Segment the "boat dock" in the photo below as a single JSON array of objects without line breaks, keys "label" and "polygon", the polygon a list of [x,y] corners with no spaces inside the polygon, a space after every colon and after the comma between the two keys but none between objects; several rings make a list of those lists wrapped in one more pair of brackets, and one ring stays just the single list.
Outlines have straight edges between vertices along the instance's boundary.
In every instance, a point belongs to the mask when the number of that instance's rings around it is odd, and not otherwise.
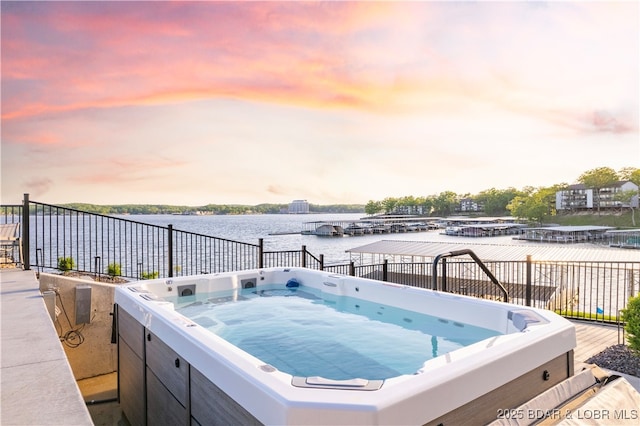
[{"label": "boat dock", "polygon": [[421,232],[438,229],[437,219],[431,218],[400,216],[402,217],[365,218],[358,220],[330,221],[319,221],[307,222],[303,224],[302,235],[330,236],[335,237],[380,234],[415,232]]},{"label": "boat dock", "polygon": [[510,235],[519,235],[523,233],[526,225],[511,223],[487,223],[483,224],[472,224],[453,226],[448,226],[443,234],[451,236],[476,237],[488,237]]},{"label": "boat dock", "polygon": [[572,243],[595,242],[604,242],[610,237],[608,233],[616,228],[605,226],[551,226],[547,227],[526,228],[521,236],[516,239],[549,243]]},{"label": "boat dock", "polygon": [[615,230],[611,230],[606,232],[605,234],[608,238],[610,247],[626,248],[633,249],[640,249],[640,229],[636,228],[637,229]]}]

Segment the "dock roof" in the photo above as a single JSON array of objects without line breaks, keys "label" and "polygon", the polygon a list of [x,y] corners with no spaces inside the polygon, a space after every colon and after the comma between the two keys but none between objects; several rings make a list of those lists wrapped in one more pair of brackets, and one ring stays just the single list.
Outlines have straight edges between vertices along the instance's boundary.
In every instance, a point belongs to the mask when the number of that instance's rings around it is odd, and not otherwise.
[{"label": "dock roof", "polygon": [[487,229],[516,228],[527,227],[523,224],[509,223],[483,223],[481,224],[462,224],[457,226],[460,228],[468,228]]},{"label": "dock roof", "polygon": [[545,231],[568,232],[578,232],[601,231],[614,230],[616,227],[606,226],[602,226],[585,225],[581,226],[557,226],[543,227],[527,228],[527,230],[541,230]]},{"label": "dock roof", "polygon": [[556,244],[501,244],[484,244],[464,242],[441,242],[383,240],[346,250],[352,257],[356,255],[385,256],[391,257],[400,256],[416,258],[415,262],[431,262],[437,255],[457,250],[470,249],[481,259],[487,261],[524,261],[529,254],[534,261],[546,260],[551,261],[601,261],[640,262],[640,250],[601,247],[560,245]]}]

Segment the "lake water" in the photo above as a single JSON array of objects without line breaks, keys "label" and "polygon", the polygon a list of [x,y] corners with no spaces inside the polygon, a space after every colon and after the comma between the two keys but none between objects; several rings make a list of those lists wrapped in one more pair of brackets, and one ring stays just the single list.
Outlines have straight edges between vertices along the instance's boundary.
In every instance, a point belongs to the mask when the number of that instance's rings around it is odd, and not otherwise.
[{"label": "lake water", "polygon": [[[261,237],[264,241],[265,251],[300,250],[303,244],[313,256],[324,255],[325,264],[336,264],[347,263],[350,259],[347,250],[382,240],[465,242],[500,244],[512,244],[514,241],[512,236],[476,238],[447,236],[442,234],[443,230],[435,230],[419,232],[336,237],[320,237],[313,235],[300,235],[305,222],[326,221],[344,221],[361,219],[365,214],[319,214],[299,215],[276,214],[272,215],[146,215],[120,216],[126,219],[162,226],[173,225],[174,229],[242,242],[256,244]],[[289,235],[271,235],[286,232],[293,233]]]}]

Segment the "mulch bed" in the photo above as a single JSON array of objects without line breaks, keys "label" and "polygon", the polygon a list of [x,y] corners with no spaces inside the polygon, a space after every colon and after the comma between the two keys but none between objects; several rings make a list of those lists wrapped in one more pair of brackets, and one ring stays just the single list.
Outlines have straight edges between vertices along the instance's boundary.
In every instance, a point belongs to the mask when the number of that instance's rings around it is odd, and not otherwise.
[{"label": "mulch bed", "polygon": [[121,277],[116,276],[114,277],[107,275],[98,275],[89,273],[75,272],[65,272],[60,275],[75,278],[90,279],[94,281],[99,282],[114,284],[119,284],[128,283],[129,281]]}]

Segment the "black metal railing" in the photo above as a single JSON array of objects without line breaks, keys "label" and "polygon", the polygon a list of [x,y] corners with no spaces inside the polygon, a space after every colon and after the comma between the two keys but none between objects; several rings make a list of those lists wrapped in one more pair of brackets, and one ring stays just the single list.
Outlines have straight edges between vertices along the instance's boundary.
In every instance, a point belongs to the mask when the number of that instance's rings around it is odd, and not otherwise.
[{"label": "black metal railing", "polygon": [[26,269],[34,267],[40,270],[66,270],[97,275],[108,275],[134,279],[178,276],[259,268],[262,255],[262,240],[257,244],[250,244],[173,229],[171,225],[166,227],[120,218],[98,214],[37,202],[28,201],[29,217],[28,221],[30,233],[24,244],[25,253],[31,253],[32,262],[25,260],[24,264]]},{"label": "black metal railing", "polygon": [[167,256],[170,262],[169,268],[172,273],[162,276],[181,276],[208,273],[225,272],[258,268],[262,262],[263,244],[262,238],[257,244],[245,243],[188,232],[175,230],[170,224],[166,232],[168,242],[173,248],[167,251],[172,255]]},{"label": "black metal railing", "polygon": [[[574,262],[533,261],[529,257],[522,261],[483,261],[484,265],[503,286],[509,296],[508,302],[520,305],[552,310],[568,318],[609,322],[618,322],[620,310],[625,308],[629,299],[640,294],[640,262],[601,261],[597,262],[578,261]],[[504,300],[504,291],[492,281],[478,264],[472,261],[455,259],[447,261],[440,266],[445,268],[446,284],[446,291],[454,293],[496,300]],[[431,288],[433,284],[433,263],[384,263],[384,264],[355,266],[353,275],[424,288]],[[436,276],[438,283],[442,282],[443,276]],[[443,290],[439,284],[438,289]]]},{"label": "black metal railing", "polygon": [[22,221],[22,205],[2,205],[0,208],[0,224],[19,223]]},{"label": "black metal railing", "polygon": [[[447,291],[447,279],[445,263],[447,258],[462,256],[470,256],[488,279],[501,291],[504,302],[509,302],[509,297],[508,292],[499,280],[494,276],[492,272],[472,250],[467,249],[463,249],[437,255],[433,260],[432,271],[432,289],[437,290],[439,285],[443,291]],[[441,259],[442,261],[442,277],[439,283],[438,279],[438,264]],[[483,292],[486,289],[482,289]]]},{"label": "black metal railing", "polygon": [[[22,260],[20,254],[20,247],[16,245],[7,243],[0,246],[0,266],[4,267],[11,266],[21,266]],[[11,224],[21,224],[23,220],[22,205],[2,205],[0,208],[0,225]],[[21,228],[19,232],[24,232]],[[17,242],[21,244],[21,240]]]},{"label": "black metal railing", "polygon": [[52,205],[35,202],[28,202],[30,238],[24,242],[30,246],[23,251],[31,254],[30,262],[25,262],[25,267],[35,266],[38,270],[57,269],[64,271],[75,271],[100,275],[109,275],[133,278],[140,277],[141,271],[156,271],[163,276],[167,270],[166,251],[166,234],[161,227]]},{"label": "black metal railing", "polygon": [[[0,206],[0,223],[22,223],[22,266],[26,269],[36,268],[40,271],[68,269],[72,271],[101,276],[111,275],[131,279],[181,276],[272,267],[302,267],[431,289],[435,280],[438,290],[503,301],[506,290],[510,303],[553,310],[568,318],[615,322],[629,299],[640,292],[640,262],[586,262],[532,261],[530,256],[520,261],[484,261],[483,266],[464,258],[442,259],[440,273],[433,273],[438,262],[396,263],[385,262],[371,265],[339,264],[325,264],[324,255],[315,256],[302,246],[301,250],[265,251],[262,238],[255,245],[175,229],[170,225],[165,227],[32,201],[26,195],[23,204]],[[491,276],[503,286],[504,290],[494,284]]]}]

